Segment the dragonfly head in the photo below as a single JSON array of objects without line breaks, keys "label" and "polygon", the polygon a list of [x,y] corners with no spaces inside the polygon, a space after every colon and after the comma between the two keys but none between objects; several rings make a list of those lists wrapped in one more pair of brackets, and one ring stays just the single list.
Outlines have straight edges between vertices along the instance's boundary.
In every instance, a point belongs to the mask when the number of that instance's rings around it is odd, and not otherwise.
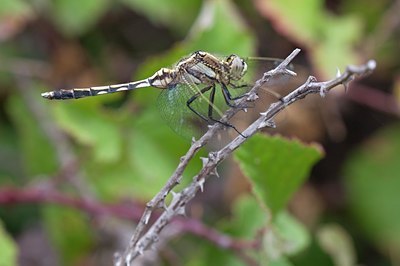
[{"label": "dragonfly head", "polygon": [[246,73],[247,69],[247,65],[245,61],[241,58],[238,56],[234,54],[233,54],[228,57],[226,62],[228,63],[230,73],[230,77],[234,80],[238,80],[242,78]]}]

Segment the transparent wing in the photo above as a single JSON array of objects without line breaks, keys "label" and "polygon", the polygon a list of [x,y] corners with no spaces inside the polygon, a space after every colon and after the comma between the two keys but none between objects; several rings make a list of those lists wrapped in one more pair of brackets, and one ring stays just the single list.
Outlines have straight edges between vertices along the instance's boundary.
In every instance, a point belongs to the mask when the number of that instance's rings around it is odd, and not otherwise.
[{"label": "transparent wing", "polygon": [[[189,140],[193,137],[198,137],[207,130],[207,126],[214,123],[209,117],[210,111],[214,120],[219,120],[224,112],[229,108],[224,99],[221,86],[219,84],[215,84],[215,88],[205,85],[198,86],[185,84],[177,84],[176,86],[163,90],[160,94],[157,101],[157,106],[163,120],[178,134]],[[197,113],[197,114],[187,106],[188,101],[193,98],[196,94],[200,94],[192,102],[190,105]],[[211,102],[210,97],[212,93],[212,90],[215,90],[214,102]],[[243,88],[235,90],[236,91],[243,90]]]},{"label": "transparent wing", "polygon": [[159,110],[160,114],[162,118],[171,128],[175,132],[187,139],[191,139],[191,137],[196,136],[199,131],[196,127],[201,126],[206,121],[201,121],[201,118],[196,116],[187,106],[187,101],[195,94],[188,85],[184,84],[178,84],[174,86],[163,90],[162,91],[157,100],[157,106]]}]

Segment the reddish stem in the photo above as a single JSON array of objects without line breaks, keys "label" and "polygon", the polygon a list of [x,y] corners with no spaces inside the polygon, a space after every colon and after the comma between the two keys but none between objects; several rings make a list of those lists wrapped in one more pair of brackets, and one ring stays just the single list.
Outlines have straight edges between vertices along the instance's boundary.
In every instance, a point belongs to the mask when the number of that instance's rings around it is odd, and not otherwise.
[{"label": "reddish stem", "polygon": [[[30,203],[45,204],[57,204],[75,208],[84,211],[93,215],[111,215],[116,217],[135,221],[139,221],[145,205],[127,201],[114,204],[108,204],[82,198],[75,198],[50,189],[27,188],[23,189],[7,187],[0,189],[0,205],[6,205]],[[196,219],[188,218],[175,218],[173,221],[175,225],[179,227],[179,231],[183,233],[187,232],[205,239],[220,248],[234,251],[249,265],[258,265],[255,261],[244,253],[245,250],[254,249],[258,248],[258,240],[249,240],[235,239],[212,228],[205,225]]]}]

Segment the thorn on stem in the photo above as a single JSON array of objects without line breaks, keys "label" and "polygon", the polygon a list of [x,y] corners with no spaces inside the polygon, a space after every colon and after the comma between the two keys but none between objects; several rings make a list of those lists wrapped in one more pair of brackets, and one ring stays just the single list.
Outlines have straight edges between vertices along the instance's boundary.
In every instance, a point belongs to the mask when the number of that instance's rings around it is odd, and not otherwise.
[{"label": "thorn on stem", "polygon": [[217,153],[215,152],[210,152],[209,155],[209,160],[213,161],[217,160]]},{"label": "thorn on stem", "polygon": [[341,85],[343,85],[345,93],[347,93],[348,89],[348,84],[350,83],[347,82],[345,82]]},{"label": "thorn on stem", "polygon": [[116,266],[120,266],[121,265],[120,263],[122,259],[122,257],[120,253],[119,252],[115,252],[114,255],[114,263]]},{"label": "thorn on stem", "polygon": [[246,100],[252,102],[258,99],[260,97],[255,93],[253,93],[249,95]]},{"label": "thorn on stem", "polygon": [[146,224],[147,225],[149,221],[151,216],[151,212],[148,212],[145,217],[144,220],[144,224]]},{"label": "thorn on stem", "polygon": [[214,167],[210,173],[210,175],[213,175],[217,177],[218,178],[221,176],[219,174],[216,167]]},{"label": "thorn on stem", "polygon": [[[130,266],[131,256],[131,254],[129,254],[126,256],[125,263],[126,266]],[[143,251],[137,250],[139,254],[143,254]]]},{"label": "thorn on stem", "polygon": [[265,122],[267,127],[274,128],[276,128],[277,127],[274,121],[274,120],[271,119]]},{"label": "thorn on stem", "polygon": [[320,89],[320,93],[319,93],[322,98],[324,98],[326,96],[327,90],[326,91],[325,86],[321,85]]},{"label": "thorn on stem", "polygon": [[177,213],[177,214],[182,216],[187,217],[187,215],[184,207],[181,207],[181,209],[180,207]]},{"label": "thorn on stem", "polygon": [[337,71],[336,76],[338,79],[341,75],[341,72],[339,68],[337,66]]},{"label": "thorn on stem", "polygon": [[157,208],[164,209],[165,211],[166,208],[165,199],[161,200],[157,205]]},{"label": "thorn on stem", "polygon": [[200,157],[200,158],[202,161],[203,167],[208,163],[209,159],[209,158],[204,157]]},{"label": "thorn on stem", "polygon": [[375,60],[370,60],[367,62],[367,66],[370,70],[374,70],[376,68],[376,64],[377,65]]},{"label": "thorn on stem", "polygon": [[171,191],[171,193],[173,200],[171,201],[173,201],[177,198],[178,194],[178,193],[173,192],[175,191]]},{"label": "thorn on stem", "polygon": [[[276,126],[275,122],[271,119],[270,120],[264,121],[259,124],[258,129],[261,129],[267,127],[272,128],[276,128]],[[262,113],[261,115],[263,115]]]},{"label": "thorn on stem", "polygon": [[198,180],[198,184],[200,188],[201,192],[204,192],[204,188],[205,178],[202,178]]},{"label": "thorn on stem", "polygon": [[297,73],[289,69],[285,68],[284,70],[284,74],[292,76],[297,76]]},{"label": "thorn on stem", "polygon": [[[142,247],[138,247],[137,249],[137,253],[140,255],[141,255],[145,252],[144,251]],[[130,255],[129,257],[129,262],[130,260]],[[130,261],[129,264],[130,266]]]},{"label": "thorn on stem", "polygon": [[[153,235],[153,241],[155,242],[159,242],[160,239],[158,235]],[[155,250],[156,248],[153,244],[152,248]]]}]

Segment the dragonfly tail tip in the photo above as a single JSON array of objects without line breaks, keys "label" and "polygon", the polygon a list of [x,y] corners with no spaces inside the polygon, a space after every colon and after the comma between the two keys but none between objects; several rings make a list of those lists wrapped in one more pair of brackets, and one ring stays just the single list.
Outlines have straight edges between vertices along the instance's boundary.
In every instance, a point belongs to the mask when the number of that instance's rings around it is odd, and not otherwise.
[{"label": "dragonfly tail tip", "polygon": [[43,92],[45,93],[41,93],[41,96],[44,98],[49,99],[53,99],[54,95],[54,93],[52,92]]}]

